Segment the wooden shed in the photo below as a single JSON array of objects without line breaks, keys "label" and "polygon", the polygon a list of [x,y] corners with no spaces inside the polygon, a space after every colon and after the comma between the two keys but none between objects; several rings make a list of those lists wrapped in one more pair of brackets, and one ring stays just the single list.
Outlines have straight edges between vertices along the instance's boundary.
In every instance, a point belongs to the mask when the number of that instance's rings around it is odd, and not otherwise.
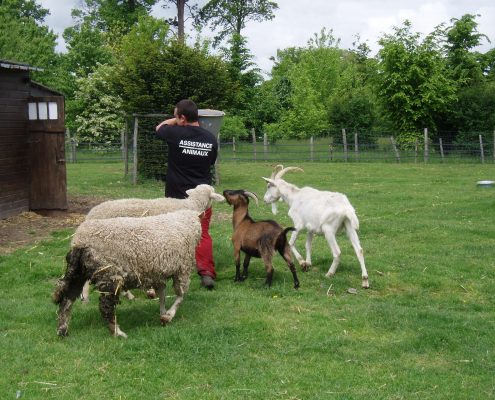
[{"label": "wooden shed", "polygon": [[65,130],[64,117],[64,96],[58,92],[31,81],[29,72],[40,69],[22,63],[0,60],[0,219],[28,210],[67,210],[66,175],[64,139]]}]

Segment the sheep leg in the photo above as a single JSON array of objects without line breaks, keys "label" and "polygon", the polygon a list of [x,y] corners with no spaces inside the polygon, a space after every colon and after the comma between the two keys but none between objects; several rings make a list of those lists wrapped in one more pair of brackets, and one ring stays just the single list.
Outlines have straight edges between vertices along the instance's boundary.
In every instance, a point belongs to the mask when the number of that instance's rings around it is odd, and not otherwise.
[{"label": "sheep leg", "polygon": [[291,249],[292,252],[303,270],[307,270],[309,268],[299,252],[297,250],[294,244],[300,231],[296,229],[296,230],[292,232],[291,237],[289,241],[289,245]]},{"label": "sheep leg", "polygon": [[295,289],[299,288],[300,284],[300,283],[297,276],[296,269],[292,260],[290,249],[290,247],[286,245],[284,249],[280,251],[279,249],[280,254],[286,262],[293,276],[294,283],[294,287]]},{"label": "sheep leg", "polygon": [[[174,290],[176,297],[174,302],[170,308],[163,315],[161,312],[160,318],[161,324],[164,325],[168,323],[173,319],[180,304],[181,304],[188,289],[189,283],[189,278],[182,279],[178,277],[174,276],[173,279],[173,284]],[[160,299],[160,303],[165,297],[165,291],[160,289],[159,293]]]},{"label": "sheep leg", "polygon": [[333,261],[326,275],[329,278],[334,275],[340,262],[341,255],[341,251],[337,243],[334,230],[327,228],[323,228],[323,232],[328,243],[331,249],[333,257]]},{"label": "sheep leg", "polygon": [[351,227],[349,223],[346,222],[346,233],[350,240],[355,251],[357,257],[359,261],[362,273],[362,287],[366,289],[369,288],[368,275],[365,265],[363,250],[360,244],[359,238],[355,229]]},{"label": "sheep leg", "polygon": [[89,300],[90,280],[86,281],[82,289],[82,292],[80,296],[81,300],[83,303],[87,303]]},{"label": "sheep leg", "polygon": [[59,304],[57,334],[60,336],[67,336],[71,314],[72,305],[80,294],[85,281],[81,275],[75,274],[68,274],[70,278],[63,279],[60,283],[53,296],[56,303]]},{"label": "sheep leg", "polygon": [[113,289],[109,289],[109,290],[100,294],[99,305],[100,312],[105,321],[107,321],[108,327],[111,334],[115,336],[120,337],[127,338],[127,335],[122,331],[117,323],[116,318],[116,307],[119,302],[119,295],[114,293]]}]

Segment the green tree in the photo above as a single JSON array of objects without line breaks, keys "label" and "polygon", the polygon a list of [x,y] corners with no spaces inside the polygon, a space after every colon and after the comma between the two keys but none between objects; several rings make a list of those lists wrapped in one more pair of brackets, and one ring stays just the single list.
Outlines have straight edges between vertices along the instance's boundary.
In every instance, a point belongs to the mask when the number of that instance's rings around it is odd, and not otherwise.
[{"label": "green tree", "polygon": [[410,21],[405,21],[402,27],[394,27],[394,34],[384,35],[379,42],[382,47],[378,55],[379,62],[378,89],[384,112],[392,123],[399,134],[399,141],[403,143],[413,142],[421,133],[424,127],[428,127],[432,131],[436,131],[435,116],[440,113],[445,113],[456,99],[457,84],[449,76],[445,60],[442,55],[438,32],[429,35],[421,42],[420,35],[411,31],[411,25]]},{"label": "green tree", "polygon": [[107,65],[98,65],[94,72],[90,73],[87,77],[79,78],[77,82],[78,89],[75,94],[75,101],[79,107],[79,111],[75,117],[75,121],[78,141],[102,144],[104,143],[109,144],[118,141],[124,125],[125,119],[125,114],[123,108],[123,102],[112,84],[112,77],[115,72],[115,67]]},{"label": "green tree", "polygon": [[274,12],[278,7],[276,2],[265,0],[210,0],[201,9],[197,20],[203,23],[210,24],[213,30],[218,30],[218,34],[215,37],[215,45],[219,44],[222,40],[234,34],[240,35],[245,26],[248,21],[254,21],[261,22],[267,20],[272,20],[274,17]]}]

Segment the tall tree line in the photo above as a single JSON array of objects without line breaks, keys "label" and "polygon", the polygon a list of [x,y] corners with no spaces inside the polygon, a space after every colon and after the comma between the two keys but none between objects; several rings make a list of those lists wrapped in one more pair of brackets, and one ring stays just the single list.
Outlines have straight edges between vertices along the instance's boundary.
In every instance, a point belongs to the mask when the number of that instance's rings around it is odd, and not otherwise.
[{"label": "tall tree line", "polygon": [[[247,136],[250,129],[268,133],[273,140],[283,137],[303,138],[312,135],[332,135],[339,141],[341,128],[360,133],[361,140],[372,141],[381,135],[392,132],[405,147],[417,139],[424,127],[450,141],[471,141],[481,131],[493,131],[495,124],[495,48],[483,53],[475,51],[487,36],[478,31],[477,16],[468,14],[441,25],[423,38],[407,20],[380,38],[378,55],[371,56],[369,46],[358,39],[350,49],[341,48],[340,41],[331,29],[324,28],[309,39],[306,46],[281,49],[273,56],[274,65],[268,78],[263,76],[255,63],[244,33],[246,23],[272,21],[278,8],[277,2],[262,0],[214,0],[203,2],[187,0],[83,0],[80,7],[73,11],[73,24],[63,34],[68,52],[58,54],[55,50],[57,37],[44,21],[49,12],[33,0],[0,0],[0,58],[27,62],[45,69],[34,74],[34,79],[64,92],[67,103],[67,124],[86,140],[110,141],[127,114],[133,112],[168,112],[181,97],[191,97],[204,107],[222,108],[227,112],[223,132],[226,138]],[[173,9],[174,16],[166,21],[151,17],[152,6]],[[197,38],[186,38],[185,23],[196,26]],[[211,41],[201,37],[201,30],[209,26],[215,33]]]}]

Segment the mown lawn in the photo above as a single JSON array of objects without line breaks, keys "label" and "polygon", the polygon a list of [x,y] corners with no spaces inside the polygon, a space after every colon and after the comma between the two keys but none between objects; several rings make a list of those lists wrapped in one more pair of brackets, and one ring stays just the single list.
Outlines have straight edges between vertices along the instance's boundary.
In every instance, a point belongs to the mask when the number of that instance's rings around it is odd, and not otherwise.
[{"label": "mown lawn", "polygon": [[[56,337],[56,308],[50,298],[56,279],[62,275],[72,229],[53,233],[53,239],[0,258],[0,399],[51,399],[358,399],[486,399],[495,397],[495,188],[476,188],[476,180],[495,178],[494,164],[428,165],[302,163],[305,173],[287,173],[288,182],[346,193],[356,209],[361,223],[360,235],[372,288],[361,290],[359,264],[345,235],[338,238],[343,254],[341,265],[332,281],[324,277],[332,259],[323,237],[314,239],[313,267],[308,273],[298,272],[302,288],[293,290],[291,275],[280,257],[275,258],[275,274],[272,289],[263,288],[264,268],[259,259],[252,262],[249,280],[235,284],[229,205],[216,205],[212,228],[218,277],[216,290],[208,292],[200,288],[198,276],[193,276],[190,290],[173,322],[167,328],[159,325],[158,303],[137,291],[135,302],[124,299],[116,311],[120,325],[129,336],[127,340],[111,338],[99,314],[97,293],[92,293],[89,305],[75,303],[69,338]],[[162,183],[149,182],[134,188],[123,178],[121,164],[68,164],[69,192],[74,195],[91,195],[109,197],[157,197],[163,194]],[[271,165],[264,163],[221,163],[219,190],[244,188],[263,196],[265,184],[259,177],[270,175]],[[251,215],[256,219],[274,218],[268,205],[251,203]],[[283,226],[290,226],[286,205],[280,204],[277,219]],[[348,294],[348,288],[357,288],[357,294]],[[297,244],[304,250],[304,237]]]}]

